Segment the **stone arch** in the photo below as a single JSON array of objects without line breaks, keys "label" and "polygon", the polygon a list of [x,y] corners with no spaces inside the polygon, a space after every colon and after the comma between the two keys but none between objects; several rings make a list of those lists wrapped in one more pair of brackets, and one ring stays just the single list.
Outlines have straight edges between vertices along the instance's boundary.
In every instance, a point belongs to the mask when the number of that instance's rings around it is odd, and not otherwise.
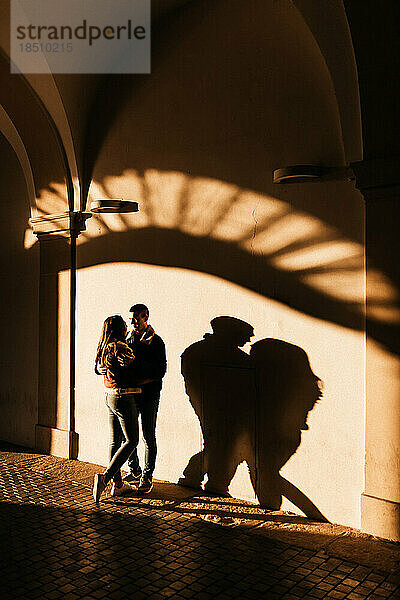
[{"label": "stone arch", "polygon": [[2,106],[0,106],[0,131],[8,141],[12,147],[19,161],[25,177],[30,208],[31,213],[31,217],[36,217],[37,213],[35,187],[31,164],[25,147],[21,138],[14,124]]},{"label": "stone arch", "polygon": [[[11,75],[9,71],[9,62],[5,55],[0,55],[0,79],[2,83],[0,95],[0,101],[3,111],[3,121],[7,135],[13,139],[27,175],[30,171],[33,177],[35,205],[32,205],[32,217],[48,213],[61,213],[73,209],[73,185],[68,162],[60,134],[45,106],[26,80],[22,75]],[[31,168],[27,170],[27,159]],[[32,178],[28,184],[32,185]],[[25,152],[21,150],[23,145]]]}]

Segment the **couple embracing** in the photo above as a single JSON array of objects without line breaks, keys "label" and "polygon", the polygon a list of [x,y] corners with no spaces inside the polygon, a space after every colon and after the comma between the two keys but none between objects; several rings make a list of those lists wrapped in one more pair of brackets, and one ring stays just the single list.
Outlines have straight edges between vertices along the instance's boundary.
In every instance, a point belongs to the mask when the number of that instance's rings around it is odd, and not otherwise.
[{"label": "couple embracing", "polygon": [[[95,372],[103,377],[106,394],[106,405],[108,412],[110,436],[110,461],[105,473],[94,475],[93,496],[97,504],[108,484],[112,481],[111,496],[122,496],[135,485],[140,495],[151,491],[157,451],[156,438],[156,422],[163,377],[166,371],[166,356],[164,343],[148,322],[149,310],[144,304],[135,304],[130,308],[132,328],[132,333],[127,337],[127,325],[120,315],[109,316],[104,322],[95,360]],[[138,416],[141,415],[141,426],[145,446],[144,469],[141,469],[137,453],[137,446],[139,439]],[[127,460],[130,473],[123,480],[120,469]]]}]

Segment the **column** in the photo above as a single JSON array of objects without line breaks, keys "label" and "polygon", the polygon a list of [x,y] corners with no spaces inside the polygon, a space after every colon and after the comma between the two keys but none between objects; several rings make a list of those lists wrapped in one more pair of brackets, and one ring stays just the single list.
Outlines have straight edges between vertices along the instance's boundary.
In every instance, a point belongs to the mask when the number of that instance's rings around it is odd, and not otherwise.
[{"label": "column", "polygon": [[66,458],[77,458],[79,441],[75,428],[75,316],[76,294],[76,239],[80,232],[85,229],[85,221],[91,214],[70,212],[59,215],[48,215],[31,219],[31,224],[40,244],[39,330],[39,379],[38,402],[38,421],[35,434],[36,447],[39,451]]},{"label": "column", "polygon": [[[400,325],[399,289],[400,285],[400,165],[398,160],[369,160],[352,165],[357,179],[357,186],[364,195],[366,210],[366,335],[366,403],[365,458],[365,489],[361,499],[361,516],[362,528],[365,532],[389,539],[400,540]],[[377,272],[381,274],[378,279]]]}]

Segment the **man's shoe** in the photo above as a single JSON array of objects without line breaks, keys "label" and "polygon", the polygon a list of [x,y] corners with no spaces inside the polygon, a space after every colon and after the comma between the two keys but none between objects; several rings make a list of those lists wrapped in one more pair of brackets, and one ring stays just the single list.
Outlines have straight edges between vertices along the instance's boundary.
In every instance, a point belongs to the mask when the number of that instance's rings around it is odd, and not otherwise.
[{"label": "man's shoe", "polygon": [[123,478],[123,482],[125,482],[131,485],[134,485],[139,483],[141,479],[142,473],[141,469],[140,471],[135,472],[131,472]]},{"label": "man's shoe", "polygon": [[98,503],[100,499],[101,495],[104,491],[108,485],[104,482],[105,478],[104,474],[96,474],[94,477],[93,493],[93,497],[96,503]]},{"label": "man's shoe", "polygon": [[110,495],[113,497],[118,497],[123,496],[127,494],[132,493],[132,488],[129,484],[125,483],[118,487],[116,486],[115,481],[112,485],[111,491]]},{"label": "man's shoe", "polygon": [[137,493],[140,494],[145,494],[149,493],[152,489],[153,488],[152,477],[143,475],[140,480],[140,483],[137,489]]}]

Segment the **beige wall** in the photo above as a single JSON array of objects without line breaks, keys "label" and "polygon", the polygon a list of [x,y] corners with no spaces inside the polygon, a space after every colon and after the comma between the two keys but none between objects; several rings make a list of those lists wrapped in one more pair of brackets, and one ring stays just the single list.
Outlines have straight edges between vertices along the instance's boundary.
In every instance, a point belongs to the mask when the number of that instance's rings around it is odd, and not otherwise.
[{"label": "beige wall", "polygon": [[[308,185],[274,186],[271,182],[274,167],[310,163],[337,168],[361,158],[357,84],[354,58],[341,1],[330,3],[329,35],[324,35],[327,19],[306,2],[252,0],[244,9],[241,0],[193,2],[154,25],[152,75],[108,78],[90,113],[88,130],[83,113],[98,79],[85,86],[85,102],[76,91],[84,80],[57,79],[72,132],[61,114],[52,111],[52,93],[40,78],[31,80],[56,121],[72,165],[72,177],[93,167],[90,198],[121,198],[140,201],[139,214],[90,218],[87,232],[79,237],[77,303],[76,418],[80,458],[106,464],[108,431],[101,382],[93,373],[93,359],[102,320],[111,313],[126,313],[132,302],[143,301],[150,306],[152,323],[166,341],[169,361],[158,424],[159,454],[156,476],[177,482],[192,455],[202,449],[201,429],[184,389],[180,368],[180,353],[208,331],[211,318],[226,313],[248,321],[255,329],[255,341],[268,337],[288,341],[306,352],[314,371],[324,382],[324,397],[308,415],[309,429],[302,432],[300,444],[281,469],[281,474],[330,520],[359,527],[361,491],[365,502],[379,501],[364,520],[366,530],[391,537],[388,529],[376,527],[381,499],[395,507],[393,531],[398,527],[398,360],[390,328],[398,323],[398,300],[392,257],[372,255],[368,275],[369,342],[365,367],[364,203],[351,181],[325,181]],[[24,178],[15,155],[3,138],[0,146],[3,194],[1,251],[3,347],[0,438],[34,446],[34,424],[70,440],[70,412],[70,248],[65,240],[42,242],[40,274],[38,245],[25,229],[29,215]],[[38,215],[63,212],[68,204],[59,144],[41,108],[32,105],[29,123],[25,118],[26,96],[12,93],[16,118],[34,169]],[[257,499],[246,468],[242,462],[228,489],[236,496]],[[302,506],[284,499],[282,507],[300,511]],[[37,359],[39,322],[41,338],[41,365]],[[369,225],[372,232],[380,214],[379,206]],[[269,435],[265,424],[257,424],[257,434]],[[390,229],[385,222],[376,237],[384,237]],[[73,135],[79,166],[75,166],[71,139]],[[38,377],[41,392],[39,415],[37,404]],[[368,427],[364,457],[364,419]],[[39,278],[41,297],[40,322],[38,315]],[[37,146],[37,128],[44,132]]]},{"label": "beige wall", "polygon": [[[101,380],[93,373],[93,360],[102,322],[108,315],[118,313],[127,318],[129,306],[135,302],[144,302],[150,306],[152,323],[166,341],[169,365],[163,392],[158,427],[159,453],[156,476],[171,481],[178,480],[192,455],[202,449],[201,429],[185,391],[180,369],[180,355],[190,344],[201,339],[213,317],[226,314],[243,319],[256,328],[254,341],[268,337],[285,340],[305,350],[315,373],[324,381],[324,397],[309,415],[309,430],[302,433],[301,445],[280,473],[308,497],[329,520],[360,527],[360,497],[363,490],[364,442],[364,331],[356,331],[363,323],[364,291],[363,247],[318,217],[281,200],[213,180],[192,178],[181,173],[162,173],[152,170],[145,174],[148,184],[131,172],[119,178],[111,177],[103,183],[112,194],[125,189],[147,189],[139,214],[92,217],[80,239],[78,251],[77,320],[77,430],[80,437],[80,458],[106,464],[108,427]],[[331,202],[336,202],[335,215],[347,230],[353,230],[353,238],[362,238],[363,208],[360,196],[351,184],[328,183],[309,187],[307,199],[297,185],[298,205],[317,206],[329,216]],[[246,468],[242,464],[230,486],[231,494],[248,499],[256,499]],[[273,216],[270,225],[254,236],[254,223]],[[181,213],[181,189],[186,189],[185,214]],[[299,512],[299,508],[284,500],[282,507]],[[353,313],[345,310],[347,300],[353,303]],[[292,309],[278,298],[291,299]],[[180,219],[179,228],[167,227]],[[236,200],[230,204],[226,202],[233,194]],[[221,202],[225,205],[225,212],[218,211]],[[351,318],[353,329],[346,327]],[[200,234],[211,231],[207,238]],[[269,432],[260,427],[264,436]]]},{"label": "beige wall", "polygon": [[366,490],[371,496],[388,500],[400,504],[400,411],[399,407],[400,387],[400,361],[397,355],[388,352],[375,342],[371,340],[368,344],[367,363],[367,396],[369,400],[367,414]]},{"label": "beige wall", "polygon": [[[144,301],[151,307],[151,322],[166,342],[168,354],[168,370],[164,385],[158,425],[159,456],[155,477],[177,482],[192,455],[201,449],[201,433],[198,421],[186,395],[180,369],[180,354],[192,343],[200,339],[210,328],[209,319],[222,314],[234,315],[251,323],[255,329],[255,340],[270,336],[285,340],[300,346],[307,352],[314,370],[324,381],[324,398],[313,410],[309,419],[310,430],[302,433],[302,442],[299,449],[282,471],[282,475],[308,496],[329,520],[360,526],[360,497],[363,487],[363,336],[340,327],[312,318],[218,278],[185,270],[128,263],[103,265],[83,269],[78,273],[77,424],[80,441],[80,459],[106,464],[108,427],[101,379],[93,374],[93,360],[102,321],[107,315],[121,313],[126,319],[131,302]],[[242,477],[233,481],[229,490],[236,496],[255,499],[247,472],[242,470]],[[299,511],[284,501],[283,508]]]},{"label": "beige wall", "polygon": [[[366,364],[367,368],[366,385],[366,433],[365,488],[362,500],[362,525],[363,529],[377,536],[400,540],[400,369],[399,346],[400,335],[399,278],[400,272],[397,258],[400,250],[398,231],[399,213],[398,186],[386,186],[366,191],[367,209],[367,246],[368,264],[366,281],[367,301],[367,341]],[[386,273],[384,281],[377,279],[375,266],[377,263]],[[380,331],[380,341],[376,340]]]},{"label": "beige wall", "polygon": [[[191,344],[201,339],[213,317],[226,314],[243,319],[255,327],[255,341],[269,336],[295,344],[307,353],[314,372],[324,381],[324,398],[309,415],[309,430],[302,433],[301,444],[282,469],[281,475],[299,489],[329,520],[360,526],[360,498],[363,488],[364,424],[364,300],[363,201],[351,182],[327,182],[303,186],[272,186],[272,169],[291,164],[318,163],[335,167],[345,164],[339,112],[331,77],[315,39],[292,3],[270,3],[267,19],[264,2],[252,2],[245,14],[241,2],[218,3],[210,13],[204,4],[190,6],[164,21],[155,36],[152,76],[121,83],[119,111],[106,130],[102,148],[96,157],[90,198],[122,198],[140,201],[140,213],[89,219],[87,232],[79,238],[77,304],[77,428],[80,438],[80,458],[107,464],[107,422],[101,382],[93,373],[93,359],[102,321],[112,313],[126,314],[132,302],[144,302],[150,306],[152,323],[166,341],[169,365],[163,392],[158,428],[159,454],[156,476],[177,482],[192,455],[201,449],[201,429],[185,391],[180,369],[180,354]],[[229,488],[237,496],[256,499],[246,468],[241,464]],[[258,434],[268,435],[268,429],[260,423]],[[107,107],[107,89],[102,107]],[[294,508],[285,499],[284,508]]]},{"label": "beige wall", "polygon": [[35,426],[37,422],[38,368],[38,333],[39,257],[38,248],[33,248],[29,251],[24,248],[24,239],[27,222],[30,216],[29,202],[23,173],[16,156],[6,140],[0,135],[0,164],[1,178],[0,219],[1,235],[0,268],[1,278],[0,313],[2,337],[2,359],[0,363],[1,385],[0,398],[2,417],[0,421],[0,439],[32,447],[35,445]]}]

